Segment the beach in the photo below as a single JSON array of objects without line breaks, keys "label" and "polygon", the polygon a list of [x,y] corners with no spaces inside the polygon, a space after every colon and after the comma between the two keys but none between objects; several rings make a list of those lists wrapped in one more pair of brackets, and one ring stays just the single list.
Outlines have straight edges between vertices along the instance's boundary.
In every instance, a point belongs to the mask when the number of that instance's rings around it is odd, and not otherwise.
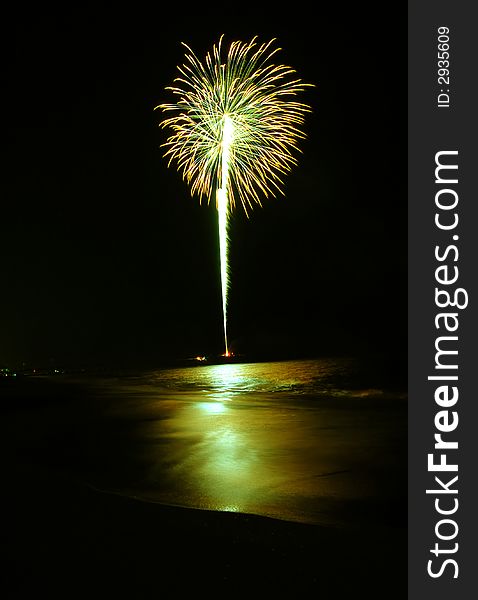
[{"label": "beach", "polygon": [[[282,593],[295,598],[320,591],[338,599],[355,593],[373,598],[405,598],[407,573],[406,488],[406,401],[376,388],[350,387],[352,394],[324,394],[319,404],[320,389],[311,390],[296,374],[295,386],[273,391],[256,366],[239,381],[235,370],[234,384],[207,387],[203,378],[196,387],[167,386],[155,376],[95,379],[67,378],[32,378],[2,386],[2,452],[4,533],[2,543],[6,598],[28,598],[37,593],[50,598],[109,597],[147,598],[152,594],[169,598],[180,597],[188,590],[221,595]],[[359,399],[362,419],[352,418]],[[313,445],[321,430],[320,444]]]}]

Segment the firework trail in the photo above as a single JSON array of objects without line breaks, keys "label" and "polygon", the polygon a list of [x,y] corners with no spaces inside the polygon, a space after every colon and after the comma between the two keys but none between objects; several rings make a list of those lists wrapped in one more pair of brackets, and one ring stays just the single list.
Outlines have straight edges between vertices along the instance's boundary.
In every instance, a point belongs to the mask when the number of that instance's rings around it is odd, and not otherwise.
[{"label": "firework trail", "polygon": [[294,77],[295,71],[284,65],[276,65],[270,62],[280,48],[273,49],[274,40],[258,45],[255,38],[250,42],[232,41],[226,56],[222,58],[222,37],[202,63],[186,44],[185,64],[178,68],[180,75],[168,89],[175,95],[175,102],[154,107],[175,114],[163,119],[160,125],[173,131],[164,145],[169,165],[174,162],[191,188],[191,194],[215,202],[218,212],[225,350],[225,355],[229,356],[227,332],[227,298],[229,283],[228,254],[228,227],[230,214],[237,204],[241,204],[246,213],[256,204],[261,205],[261,198],[282,193],[283,177],[297,162],[294,153],[298,150],[298,141],[305,137],[300,128],[304,121],[304,115],[311,108],[290,99],[309,85]]}]

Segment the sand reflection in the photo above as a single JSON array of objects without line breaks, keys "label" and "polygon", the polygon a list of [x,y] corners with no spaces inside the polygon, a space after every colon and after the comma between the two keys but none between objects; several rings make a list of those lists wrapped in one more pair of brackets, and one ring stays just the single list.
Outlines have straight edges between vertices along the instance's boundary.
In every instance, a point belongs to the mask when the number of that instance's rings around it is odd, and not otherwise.
[{"label": "sand reflection", "polygon": [[[129,491],[151,500],[215,510],[246,512],[289,519],[328,523],[348,520],[350,502],[358,506],[379,495],[394,497],[396,490],[383,488],[381,481],[394,481],[393,470],[400,471],[402,458],[396,451],[404,445],[400,432],[405,430],[396,418],[405,416],[401,403],[388,402],[385,412],[382,398],[312,396],[287,392],[287,388],[307,382],[312,377],[318,381],[328,373],[329,365],[320,362],[311,373],[307,363],[270,363],[262,365],[216,365],[167,373],[174,385],[174,389],[143,395],[142,405],[148,416],[136,433],[144,461],[144,471],[135,489]],[[188,385],[178,385],[180,375]]]}]

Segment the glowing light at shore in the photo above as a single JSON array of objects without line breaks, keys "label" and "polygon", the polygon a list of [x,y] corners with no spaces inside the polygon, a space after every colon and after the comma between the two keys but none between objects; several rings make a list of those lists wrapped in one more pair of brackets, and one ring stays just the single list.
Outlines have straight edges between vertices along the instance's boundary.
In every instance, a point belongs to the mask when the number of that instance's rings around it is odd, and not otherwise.
[{"label": "glowing light at shore", "polygon": [[223,402],[215,401],[211,401],[207,402],[198,402],[196,406],[203,412],[212,415],[222,414],[226,412],[227,408]]},{"label": "glowing light at shore", "polygon": [[231,43],[226,58],[222,58],[222,38],[202,63],[187,45],[186,63],[178,68],[180,74],[173,87],[168,87],[177,98],[176,102],[157,106],[165,112],[176,113],[161,122],[161,126],[170,128],[173,132],[164,145],[169,167],[173,161],[191,188],[191,194],[206,197],[208,202],[215,201],[218,212],[221,284],[225,349],[225,356],[230,356],[227,333],[227,309],[229,284],[228,237],[229,218],[237,203],[241,203],[247,215],[255,203],[261,205],[261,198],[283,193],[283,177],[297,162],[294,156],[298,141],[305,137],[300,128],[304,121],[304,114],[310,111],[308,106],[290,99],[309,85],[294,77],[295,70],[283,65],[275,65],[269,61],[281,48],[272,49],[274,40],[258,45],[255,38],[249,43],[237,41]]}]

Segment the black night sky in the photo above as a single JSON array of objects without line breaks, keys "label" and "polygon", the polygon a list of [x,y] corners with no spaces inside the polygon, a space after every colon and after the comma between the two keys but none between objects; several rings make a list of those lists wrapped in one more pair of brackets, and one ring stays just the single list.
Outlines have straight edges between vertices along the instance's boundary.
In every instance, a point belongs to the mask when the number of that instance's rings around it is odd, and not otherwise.
[{"label": "black night sky", "polygon": [[3,26],[10,31],[3,82],[8,106],[3,115],[7,151],[0,239],[2,260],[0,365],[128,366],[155,365],[168,359],[223,351],[216,215],[213,207],[200,206],[174,168],[168,169],[159,147],[167,135],[157,125],[161,115],[152,108],[171,97],[163,89],[171,83],[182,60],[181,40],[187,42],[201,58],[223,32],[226,40],[277,37],[283,62],[294,66],[302,79],[316,85],[302,97],[314,110],[305,127],[308,135],[299,165],[287,178],[284,197],[266,202],[248,218],[236,211],[231,226],[231,256],[230,337],[232,349],[242,353],[292,357],[340,353],[378,353],[405,362],[406,344],[406,14],[378,14],[375,8],[360,4],[293,13],[229,3],[224,11],[210,3],[195,12],[178,3],[167,11],[158,4],[156,10],[136,8],[101,12],[80,7],[49,14],[42,12],[11,15]]}]

